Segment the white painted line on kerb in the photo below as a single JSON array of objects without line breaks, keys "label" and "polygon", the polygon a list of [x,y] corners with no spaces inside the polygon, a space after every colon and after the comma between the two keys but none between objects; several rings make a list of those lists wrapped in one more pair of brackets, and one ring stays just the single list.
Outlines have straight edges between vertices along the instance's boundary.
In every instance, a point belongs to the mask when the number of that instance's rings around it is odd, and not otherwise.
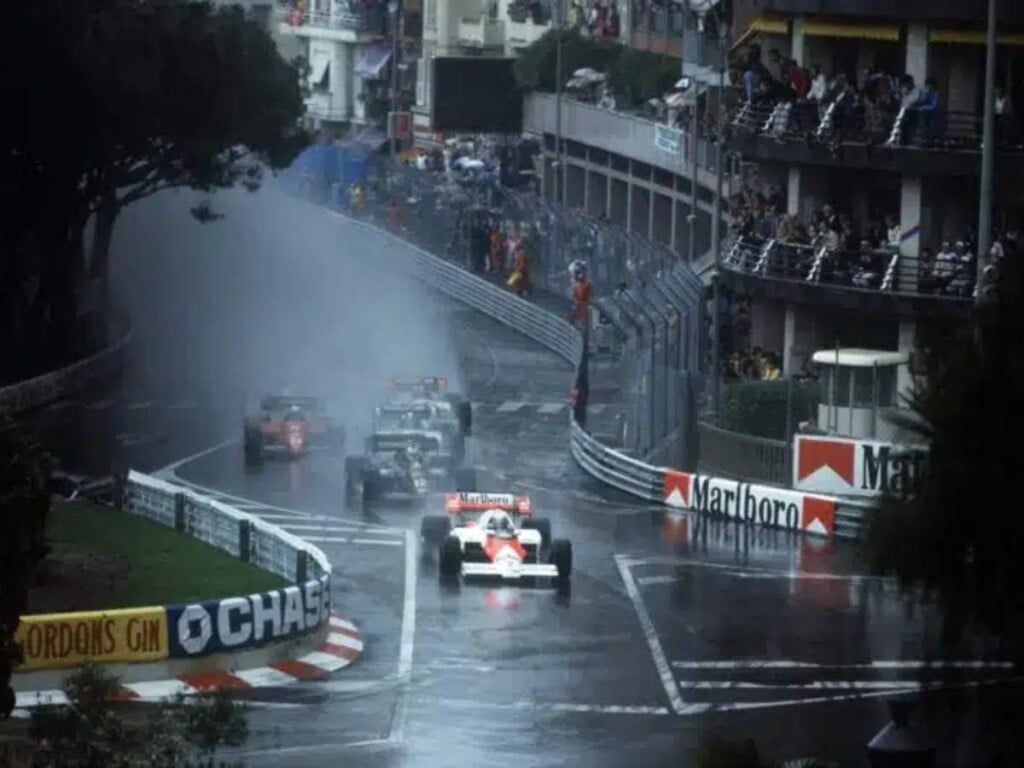
[{"label": "white painted line on kerb", "polygon": [[526,406],[526,402],[503,402],[496,410],[497,413],[514,413]]},{"label": "white painted line on kerb", "polygon": [[566,405],[562,403],[545,403],[539,407],[538,411],[542,414],[556,414],[565,409]]},{"label": "white painted line on kerb", "polygon": [[505,703],[494,702],[483,699],[469,699],[427,698],[417,702],[418,706],[442,706],[458,708],[549,712],[595,714],[621,714],[666,716],[672,714],[668,708],[660,706],[630,705],[599,705],[565,702],[516,701]]},{"label": "white painted line on kerb", "polygon": [[351,537],[334,537],[314,536],[304,535],[300,537],[305,541],[312,543],[351,543]]},{"label": "white painted line on kerb", "polygon": [[624,583],[627,595],[632,603],[640,621],[641,627],[650,649],[658,673],[673,710],[677,714],[685,714],[686,705],[682,698],[681,693],[657,635],[656,629],[643,601],[636,583],[622,555],[615,555],[615,561]]},{"label": "white painted line on kerb", "polygon": [[[340,526],[325,524],[321,525],[297,524],[291,524],[286,522],[279,526],[290,532],[318,532],[326,534],[331,533],[348,533],[365,532],[365,530],[354,525],[344,525]],[[268,516],[260,515],[263,518]]]},{"label": "white painted line on kerb", "polygon": [[827,664],[786,660],[752,660],[704,661],[672,661],[672,667],[679,669],[716,670],[759,669],[821,669],[844,670],[854,669],[867,670],[904,670],[939,669],[1014,669],[1014,662],[970,660],[954,661],[885,660],[847,664]]},{"label": "white painted line on kerb", "polygon": [[416,562],[417,538],[411,530],[405,530],[405,577],[398,671],[398,677],[403,687],[396,700],[388,740],[392,743],[401,743],[404,739],[408,705],[408,685],[411,681],[415,635],[416,607]]}]

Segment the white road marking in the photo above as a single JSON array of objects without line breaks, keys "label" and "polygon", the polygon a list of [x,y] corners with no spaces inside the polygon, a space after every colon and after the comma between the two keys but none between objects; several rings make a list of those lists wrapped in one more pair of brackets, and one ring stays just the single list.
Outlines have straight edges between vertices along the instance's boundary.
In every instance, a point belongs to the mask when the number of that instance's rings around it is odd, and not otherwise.
[{"label": "white road marking", "polygon": [[511,402],[504,402],[496,408],[496,413],[514,413],[526,406],[524,402],[513,401]]},{"label": "white road marking", "polygon": [[[405,530],[405,573],[404,594],[400,640],[400,651],[398,667],[398,678],[406,687],[411,682],[415,636],[416,608],[416,562],[417,538],[411,530]],[[404,739],[408,704],[406,691],[404,687],[396,700],[388,740],[393,743],[401,743]]]},{"label": "white road marking", "polygon": [[564,410],[567,406],[563,403],[546,403],[539,406],[538,412],[542,414],[557,414]]},{"label": "white road marking", "polygon": [[680,681],[676,682],[681,688],[699,690],[774,690],[778,689],[791,690],[883,690],[897,689],[902,690],[910,687],[920,689],[928,688],[930,683],[916,683],[906,680],[888,681],[816,681],[809,683],[755,683],[731,681]]},{"label": "white road marking", "polygon": [[[327,524],[319,525],[309,525],[305,524],[299,525],[295,525],[287,523],[278,524],[287,531],[299,533],[304,531],[308,531],[326,533],[348,533],[365,532],[364,530],[354,525],[348,526],[336,526]],[[261,514],[260,517],[266,517]]]},{"label": "white road marking", "polygon": [[349,543],[352,539],[349,537],[332,537],[310,536],[302,536],[301,538],[306,541],[312,543]]},{"label": "white road marking", "polygon": [[[236,501],[231,505],[237,508],[257,515],[261,518],[269,522],[299,520],[305,522],[314,518],[296,512],[282,513],[279,512],[271,513],[264,512],[268,508],[262,505],[247,503],[243,504]],[[276,522],[283,527],[289,528],[292,526]]]},{"label": "white road marking", "polygon": [[229,439],[173,462],[155,471],[153,475],[159,478],[185,484],[205,492],[216,494],[221,493],[215,489],[206,488],[178,478],[176,471],[181,466],[213,453],[238,442],[237,439]]},{"label": "white road marking", "polygon": [[666,707],[658,706],[630,705],[599,705],[555,702],[519,701],[504,703],[492,702],[485,699],[472,699],[424,698],[419,704],[432,707],[437,705],[473,709],[489,709],[552,712],[565,712],[591,714],[622,714],[667,716],[673,713]]},{"label": "white road marking", "polygon": [[635,580],[639,586],[644,586],[660,584],[671,584],[679,581],[678,577],[672,576],[652,576],[648,577],[640,577]]},{"label": "white road marking", "polygon": [[[841,580],[853,582],[871,582],[894,583],[890,578],[880,576],[859,574],[822,574],[804,573],[792,570],[784,571],[761,567],[724,563],[708,562],[667,556],[637,557],[623,556],[623,561],[628,567],[647,566],[689,567],[712,569],[733,572],[725,575],[736,575],[740,572],[762,574],[767,578],[772,577],[782,580]],[[649,577],[653,578],[667,578],[665,577]],[[660,583],[652,581],[648,583]]]},{"label": "white road marking", "polygon": [[155,401],[151,400],[135,401],[126,406],[126,410],[137,410],[150,408],[154,403]]},{"label": "white road marking", "polygon": [[350,542],[354,544],[365,545],[402,546],[402,540],[396,540],[368,539],[360,538],[358,539],[354,538]]},{"label": "white road marking", "polygon": [[836,670],[859,669],[896,669],[900,670],[943,669],[1015,669],[1014,662],[970,660],[958,661],[885,660],[848,664],[824,664],[791,660],[750,660],[711,661],[673,661],[671,666],[677,669],[718,670],[751,669],[832,669]]},{"label": "white road marking", "polygon": [[114,400],[110,398],[104,398],[104,399],[90,403],[85,407],[90,410],[103,410],[112,407],[114,404]]},{"label": "white road marking", "polygon": [[[772,708],[834,702],[839,701],[898,696],[907,693],[920,693],[923,687],[909,682],[905,687],[881,691],[854,692],[854,693],[759,702],[736,702],[723,704],[707,705],[705,712],[722,712]],[[930,690],[948,690],[983,687],[1003,683],[1018,682],[1020,678],[973,681],[962,683],[937,683],[924,687]]]},{"label": "white road marking", "polygon": [[681,715],[686,711],[686,707],[654,626],[629,567],[620,555],[615,555],[615,561],[624,583],[627,594],[638,616],[642,630],[650,648],[657,671],[674,712]]},{"label": "white road marking", "polygon": [[588,405],[586,410],[590,414],[598,414],[603,412],[606,408],[608,404],[596,404],[592,405]]},{"label": "white road marking", "polygon": [[428,666],[433,669],[456,670],[484,674],[494,672],[497,668],[494,666],[480,664],[471,660],[437,658],[429,661]]}]

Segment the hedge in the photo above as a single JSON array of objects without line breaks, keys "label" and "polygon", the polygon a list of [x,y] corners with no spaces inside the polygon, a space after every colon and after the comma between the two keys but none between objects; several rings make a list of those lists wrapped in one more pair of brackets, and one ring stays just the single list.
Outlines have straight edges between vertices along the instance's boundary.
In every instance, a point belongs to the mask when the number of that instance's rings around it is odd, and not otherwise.
[{"label": "hedge", "polygon": [[572,77],[572,73],[581,68],[590,68],[608,75],[610,84],[621,107],[628,108],[640,107],[651,98],[661,98],[679,78],[681,70],[680,59],[662,54],[632,49],[612,41],[584,37],[574,30],[552,29],[523,51],[514,64],[517,81],[522,90],[549,92],[557,90],[556,77],[557,44],[560,36],[562,43],[562,86]]},{"label": "hedge", "polygon": [[732,382],[722,387],[722,411],[719,427],[728,430],[778,440],[788,441],[791,437],[787,432],[787,408],[791,408],[791,416],[788,423],[790,430],[795,431],[801,422],[817,418],[817,406],[820,400],[820,385],[816,382],[799,382],[791,380]]}]

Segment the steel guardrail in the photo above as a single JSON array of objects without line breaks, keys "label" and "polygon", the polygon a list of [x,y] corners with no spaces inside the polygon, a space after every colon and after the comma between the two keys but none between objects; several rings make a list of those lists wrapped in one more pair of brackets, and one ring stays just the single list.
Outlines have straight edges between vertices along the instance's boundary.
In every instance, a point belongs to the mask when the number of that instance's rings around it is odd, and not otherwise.
[{"label": "steel guardrail", "polygon": [[122,355],[132,338],[130,330],[119,341],[95,354],[60,369],[0,388],[0,409],[15,415],[55,402],[85,388],[98,381],[120,366]]},{"label": "steel guardrail", "polygon": [[293,582],[299,582],[331,575],[332,566],[325,554],[317,547],[260,518],[173,483],[131,470],[125,482],[121,496],[124,509],[208,543],[260,568],[270,571]]},{"label": "steel guardrail", "polygon": [[[427,284],[452,298],[481,312],[538,342],[573,365],[577,365],[583,352],[583,340],[578,330],[561,317],[494,285],[374,224],[345,217],[351,222],[401,242],[413,255],[413,274]],[[671,476],[680,474],[668,468],[652,466],[602,444],[592,436],[574,419],[570,417],[570,450],[575,460],[584,471],[603,483],[639,498],[663,504],[667,503],[666,489]],[[871,505],[770,487],[745,484],[764,494],[789,494],[832,503],[835,511],[835,535],[853,538],[861,536],[863,521]],[[716,482],[733,482],[713,477]]]}]

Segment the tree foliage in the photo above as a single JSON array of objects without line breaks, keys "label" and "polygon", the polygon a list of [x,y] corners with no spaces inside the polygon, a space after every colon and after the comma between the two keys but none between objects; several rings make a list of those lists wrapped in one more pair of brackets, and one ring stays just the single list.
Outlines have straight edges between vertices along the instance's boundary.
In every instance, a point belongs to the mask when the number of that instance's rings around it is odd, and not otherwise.
[{"label": "tree foliage", "polygon": [[1017,506],[1024,463],[1016,442],[1024,432],[1024,413],[1015,400],[1024,377],[1024,268],[1018,259],[1004,259],[993,301],[977,312],[975,324],[947,342],[925,387],[911,399],[913,416],[904,426],[930,445],[927,461],[913,494],[905,500],[887,500],[870,521],[866,543],[869,556],[882,572],[896,575],[904,586],[936,597],[945,608],[952,640],[964,629],[979,629],[1001,638],[1017,657],[1024,655],[1024,542],[1024,519]]},{"label": "tree foliage", "polygon": [[563,86],[575,70],[587,67],[608,75],[611,87],[622,104],[635,107],[641,105],[649,99],[662,97],[678,79],[680,71],[680,59],[660,54],[632,49],[613,41],[583,37],[575,30],[555,29],[548,32],[524,50],[514,64],[518,84],[524,89],[551,92],[556,90],[556,64],[558,40],[562,43]]},{"label": "tree foliage", "polygon": [[[255,189],[265,168],[283,168],[306,141],[296,125],[303,109],[297,69],[281,59],[266,31],[246,17],[240,7],[174,0],[40,0],[8,8],[12,28],[18,31],[20,45],[3,48],[4,104],[17,119],[4,121],[0,133],[8,150],[1,158],[0,275],[9,289],[0,293],[9,313],[18,315],[22,358],[36,354],[47,343],[66,346],[76,318],[76,287],[88,276],[105,284],[108,251],[116,217],[122,208],[166,188],[187,186],[206,191],[242,184]],[[90,218],[95,221],[88,274],[83,239]],[[46,52],[33,61],[30,75],[20,57],[23,50]]]},{"label": "tree foliage", "polygon": [[66,680],[64,688],[70,703],[62,706],[42,706],[33,710],[30,734],[40,748],[36,765],[66,768],[128,768],[138,766],[149,768],[185,768],[189,766],[212,765],[214,756],[222,748],[243,745],[248,736],[248,727],[243,708],[232,699],[229,691],[221,690],[189,699],[180,696],[158,705],[144,717],[137,711],[134,718],[123,716],[114,708],[119,681],[99,667],[86,666]]},{"label": "tree foliage", "polygon": [[37,566],[46,557],[45,528],[50,502],[46,484],[52,467],[52,461],[39,445],[22,432],[12,419],[0,412],[0,524],[2,531],[0,538],[0,720],[9,717],[14,705],[14,696],[9,684],[12,670],[21,660],[21,649],[15,642],[15,634],[22,614],[26,608],[29,585]]}]

